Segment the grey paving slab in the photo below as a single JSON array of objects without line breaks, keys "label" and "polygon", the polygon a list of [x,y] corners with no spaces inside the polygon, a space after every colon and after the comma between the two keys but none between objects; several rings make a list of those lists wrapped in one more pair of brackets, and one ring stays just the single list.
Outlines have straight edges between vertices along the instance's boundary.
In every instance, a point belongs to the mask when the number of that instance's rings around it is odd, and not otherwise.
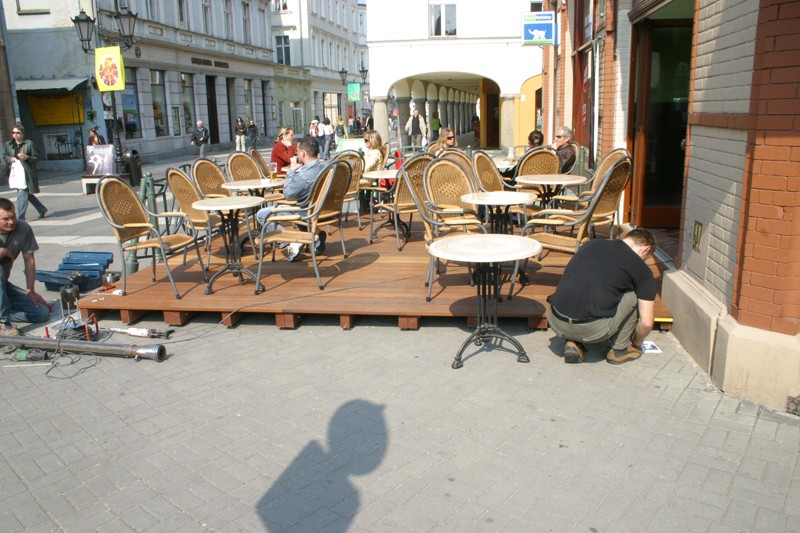
[{"label": "grey paving slab", "polygon": [[[671,334],[650,335],[665,352],[617,367],[600,362],[564,366],[549,332],[525,330],[519,320],[503,324],[533,357],[526,366],[498,351],[477,350],[457,372],[449,368],[453,355],[468,332],[461,320],[424,319],[420,331],[399,331],[392,320],[370,317],[346,332],[330,317],[310,317],[295,331],[278,330],[272,321],[247,316],[234,330],[218,326],[217,317],[199,316],[166,341],[169,357],[165,362],[83,357],[75,364],[57,367],[46,377],[44,367],[0,363],[0,531],[9,531],[287,531],[703,531],[800,531],[800,419],[731,397],[715,389]],[[50,208],[50,217],[31,222],[43,246],[37,256],[40,268],[54,268],[68,249],[115,250],[91,196],[78,195],[75,176],[44,176],[42,197]],[[180,161],[173,161],[151,166],[155,174]],[[112,342],[131,342],[131,338],[114,335]],[[145,319],[143,326],[163,327],[161,323]],[[41,328],[28,326],[27,334],[41,334]]]}]

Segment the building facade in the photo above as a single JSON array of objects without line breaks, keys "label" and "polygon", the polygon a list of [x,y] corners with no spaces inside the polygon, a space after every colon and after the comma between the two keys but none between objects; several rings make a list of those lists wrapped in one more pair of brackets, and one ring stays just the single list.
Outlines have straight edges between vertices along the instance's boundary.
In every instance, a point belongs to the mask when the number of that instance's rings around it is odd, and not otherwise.
[{"label": "building facade", "polygon": [[797,2],[772,0],[664,0],[604,1],[572,0],[552,3],[562,22],[562,46],[545,52],[546,77],[556,82],[544,87],[548,125],[571,124],[588,151],[587,167],[617,146],[626,146],[634,155],[634,177],[621,207],[626,221],[639,226],[680,228],[680,247],[675,269],[664,277],[663,299],[674,314],[674,333],[717,385],[727,392],[785,410],[788,397],[800,394],[800,207],[800,75],[800,13]]},{"label": "building facade", "polygon": [[277,111],[280,124],[293,126],[297,132],[306,132],[312,117],[329,118],[334,124],[340,116],[351,118],[357,116],[364,117],[369,110],[369,102],[362,99],[351,104],[347,99],[347,87],[343,82],[340,72],[347,71],[346,81],[355,82],[361,85],[361,92],[368,92],[367,79],[360,79],[359,70],[369,68],[366,44],[366,3],[354,0],[272,0],[272,21],[275,38],[276,63],[287,67],[304,69],[307,73],[307,90],[302,92],[290,85],[279,84],[277,99]]},{"label": "building facade", "polygon": [[460,133],[475,131],[475,145],[497,148],[523,144],[529,132],[537,127],[537,110],[541,113],[542,48],[523,44],[523,15],[542,8],[542,1],[498,0],[488,10],[483,3],[460,0],[446,2],[413,0],[404,3],[401,10],[396,4],[375,1],[369,5],[367,38],[369,46],[371,88],[376,128],[384,138],[388,138],[391,120],[399,125],[402,144],[411,144],[404,130],[412,106],[416,107],[429,121],[435,111],[443,124]]},{"label": "building facade", "polygon": [[71,19],[83,9],[96,21],[95,48],[120,39],[112,15],[124,7],[137,14],[134,46],[123,53],[126,81],[124,90],[116,93],[117,129],[126,150],[137,150],[145,161],[167,154],[196,153],[189,140],[198,119],[210,129],[212,145],[227,151],[233,143],[235,118],[253,119],[264,138],[261,142],[271,144],[281,126],[290,125],[302,134],[314,115],[336,115],[346,113],[345,92],[338,70],[347,69],[354,73],[366,58],[364,5],[354,0],[97,0],[93,2],[42,0],[3,0],[8,30],[7,50],[20,118],[42,153],[41,168],[83,169],[83,154],[89,128],[96,127],[110,143],[115,133],[110,93],[100,93],[92,82],[95,56],[83,54]]}]

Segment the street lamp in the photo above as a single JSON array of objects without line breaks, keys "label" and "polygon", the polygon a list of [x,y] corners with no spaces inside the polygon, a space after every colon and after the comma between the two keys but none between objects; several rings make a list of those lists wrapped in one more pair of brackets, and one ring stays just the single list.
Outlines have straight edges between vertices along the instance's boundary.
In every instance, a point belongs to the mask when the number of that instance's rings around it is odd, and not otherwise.
[{"label": "street lamp", "polygon": [[342,68],[339,72],[340,78],[342,82],[343,86],[347,84],[347,78],[348,72],[346,69]]},{"label": "street lamp", "polygon": [[[118,39],[103,38],[107,46],[119,46],[122,53],[132,47],[135,42],[134,35],[137,14],[129,11],[126,6],[116,11],[113,15],[117,25]],[[84,53],[94,55],[95,51],[93,47],[95,24],[96,20],[88,16],[82,8],[79,15],[71,19],[78,34]],[[115,153],[115,173],[125,175],[127,166],[124,158],[118,125],[118,120],[115,91],[111,91],[111,103],[113,118],[113,141]]]}]

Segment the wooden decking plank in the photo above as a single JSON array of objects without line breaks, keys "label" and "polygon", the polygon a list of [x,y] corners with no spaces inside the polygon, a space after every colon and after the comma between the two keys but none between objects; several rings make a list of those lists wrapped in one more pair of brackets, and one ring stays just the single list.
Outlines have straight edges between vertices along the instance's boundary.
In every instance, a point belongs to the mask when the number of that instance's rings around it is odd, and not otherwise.
[{"label": "wooden decking plank", "polygon": [[[400,253],[393,237],[375,240],[371,246],[352,220],[344,230],[349,257],[345,260],[341,254],[336,233],[328,238],[328,255],[320,255],[320,272],[326,290],[319,290],[308,253],[297,262],[288,263],[280,252],[273,263],[268,256],[263,265],[262,282],[266,291],[254,295],[255,283],[246,277],[243,283],[232,276],[223,276],[215,282],[213,294],[207,295],[197,261],[190,258],[184,267],[182,258],[171,258],[170,263],[182,299],[176,299],[169,287],[163,266],[157,268],[157,283],[152,283],[148,267],[128,277],[128,294],[124,296],[88,294],[78,302],[83,317],[93,312],[119,311],[122,319],[134,321],[150,311],[162,312],[166,324],[182,325],[195,313],[219,313],[226,325],[233,326],[246,313],[274,314],[278,328],[297,328],[303,315],[321,314],[338,315],[343,328],[355,327],[358,316],[396,316],[400,329],[418,329],[422,317],[475,316],[476,297],[475,288],[469,285],[467,269],[462,263],[442,262],[442,272],[435,275],[431,302],[424,301],[427,290],[424,284],[428,266],[428,254],[418,232]],[[512,300],[507,299],[511,272],[503,272],[502,300],[497,310],[501,318],[524,318],[530,328],[546,327],[546,299],[553,291],[572,255],[552,252],[539,261],[530,260],[525,271],[531,283],[524,287],[516,283]],[[214,243],[209,276],[222,267],[224,259],[218,238]],[[655,313],[660,317],[671,318],[669,311],[658,298]],[[255,272],[259,264],[251,253],[244,257],[245,264]],[[650,261],[659,289],[663,274],[658,265]]]}]

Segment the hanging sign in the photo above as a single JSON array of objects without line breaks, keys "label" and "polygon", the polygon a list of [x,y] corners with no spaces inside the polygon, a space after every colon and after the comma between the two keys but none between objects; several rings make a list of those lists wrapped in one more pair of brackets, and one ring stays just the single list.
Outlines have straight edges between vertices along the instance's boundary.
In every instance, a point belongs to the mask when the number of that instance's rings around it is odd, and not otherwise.
[{"label": "hanging sign", "polygon": [[555,12],[537,12],[535,13],[526,13],[523,17],[523,45],[558,45],[559,43]]},{"label": "hanging sign", "polygon": [[97,48],[95,51],[95,76],[98,88],[100,92],[124,90],[125,86],[123,61],[120,49],[117,45],[111,47]]},{"label": "hanging sign", "polygon": [[360,101],[361,97],[361,87],[359,83],[348,83],[347,88],[348,102],[356,102]]}]

